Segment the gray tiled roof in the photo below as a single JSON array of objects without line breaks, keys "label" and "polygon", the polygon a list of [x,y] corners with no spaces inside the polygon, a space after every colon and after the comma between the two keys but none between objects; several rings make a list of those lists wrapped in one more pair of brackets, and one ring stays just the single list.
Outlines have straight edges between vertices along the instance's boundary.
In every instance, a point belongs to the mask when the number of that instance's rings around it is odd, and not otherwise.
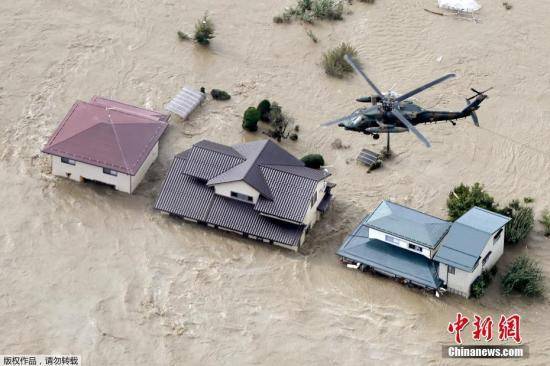
[{"label": "gray tiled roof", "polygon": [[312,169],[306,168],[303,162],[290,154],[270,140],[261,140],[248,143],[235,145],[231,148],[235,150],[246,159],[237,165],[210,179],[207,184],[211,185],[242,180],[254,188],[267,200],[273,200],[274,198],[270,185],[263,173],[260,167],[271,166],[276,166],[281,170],[287,170],[298,176],[319,180],[325,177],[320,174],[318,170],[315,175]]},{"label": "gray tiled roof", "polygon": [[186,163],[186,159],[176,157],[173,161],[170,169],[164,181],[162,189],[155,206],[157,209],[196,220],[205,221],[208,213],[209,205],[215,194],[213,189],[207,186],[196,178],[182,173],[184,172]]},{"label": "gray tiled roof", "polygon": [[[271,218],[260,213],[264,213],[289,220],[301,221],[306,212],[319,179],[326,177],[326,173],[314,172],[303,166],[295,170],[273,169],[268,165],[257,165],[257,170],[273,195],[271,200],[261,197],[256,205],[216,195],[213,187],[206,184],[205,179],[211,179],[214,173],[223,174],[223,169],[230,169],[243,162],[242,156],[258,150],[259,143],[251,147],[242,145],[233,151],[224,149],[223,145],[213,144],[204,141],[195,145],[190,149],[176,156],[167,175],[155,207],[160,210],[211,224],[228,229],[260,237],[291,246],[298,246],[305,226]],[[269,161],[264,155],[260,160],[257,155],[254,162]],[[281,162],[280,156],[274,161]],[[263,143],[264,148],[270,143]]]},{"label": "gray tiled roof", "polygon": [[435,248],[452,225],[448,222],[432,216],[388,201],[383,201],[368,218],[365,222],[366,225],[373,228],[402,238],[430,248]]},{"label": "gray tiled roof", "polygon": [[436,290],[440,285],[441,281],[438,277],[435,263],[422,255],[398,247],[375,239],[368,238],[368,227],[364,224],[368,217],[354,230],[351,235],[347,237],[337,253],[340,256],[371,267],[384,273],[407,279],[419,285]]},{"label": "gray tiled roof", "polygon": [[256,205],[255,210],[270,215],[279,217],[297,222],[301,222],[304,218],[310,205],[311,199],[317,185],[318,181],[267,167],[261,167],[261,171],[268,184],[274,199],[270,200],[260,197]]},{"label": "gray tiled roof", "polygon": [[301,222],[306,214],[309,202],[314,193],[317,182],[330,175],[323,170],[310,169],[300,160],[296,158],[270,140],[263,140],[235,145],[231,147],[204,140],[193,145],[191,149],[178,155],[189,160],[182,173],[201,179],[206,180],[209,186],[228,182],[243,181],[250,185],[261,194],[254,210],[273,216],[296,222]]},{"label": "gray tiled roof", "polygon": [[216,150],[205,147],[204,144],[197,144],[190,149],[187,155],[187,160],[188,162],[185,167],[183,173],[204,180],[209,180],[219,175],[243,162],[245,159],[233,155],[227,154],[216,149]]}]

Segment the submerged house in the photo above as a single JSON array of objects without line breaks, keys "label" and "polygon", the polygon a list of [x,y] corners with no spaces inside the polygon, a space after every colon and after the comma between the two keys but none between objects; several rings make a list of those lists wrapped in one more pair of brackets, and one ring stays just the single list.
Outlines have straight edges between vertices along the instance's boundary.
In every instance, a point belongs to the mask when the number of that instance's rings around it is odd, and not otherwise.
[{"label": "submerged house", "polygon": [[399,278],[409,283],[432,290],[444,290],[464,296],[469,297],[471,284],[482,272],[494,266],[503,253],[505,224],[511,219],[505,216],[476,207],[471,209],[453,223],[388,201],[383,201],[345,240],[337,253],[344,262],[363,270],[370,268],[387,276]]},{"label": "submerged house", "polygon": [[329,172],[309,168],[301,161],[270,140],[264,140],[228,146],[204,140],[195,144],[189,149],[175,156],[155,206],[157,209],[188,220],[235,233],[257,240],[295,250],[304,242],[306,234],[330,205],[332,184],[327,182]]},{"label": "submerged house", "polygon": [[158,142],[167,127],[168,116],[159,113],[100,97],[95,97],[89,102],[77,101],[72,107],[41,151],[52,156],[52,174],[78,181],[95,181],[110,185],[123,192],[132,193],[143,179],[147,171],[158,155]]}]

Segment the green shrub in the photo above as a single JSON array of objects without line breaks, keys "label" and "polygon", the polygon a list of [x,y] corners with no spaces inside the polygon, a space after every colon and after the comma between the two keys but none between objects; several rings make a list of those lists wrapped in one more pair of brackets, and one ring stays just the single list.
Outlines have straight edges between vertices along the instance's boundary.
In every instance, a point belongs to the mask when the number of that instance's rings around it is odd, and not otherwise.
[{"label": "green shrub", "polygon": [[313,23],[316,19],[337,20],[343,19],[344,5],[342,0],[298,0],[295,6],[293,7],[286,8],[283,13],[274,17],[273,20],[276,23],[289,23],[294,18],[309,23]]},{"label": "green shrub", "polygon": [[262,100],[259,104],[257,108],[260,113],[260,119],[264,122],[269,122],[269,116],[271,109],[271,103],[267,100]]},{"label": "green shrub", "polygon": [[243,121],[242,125],[243,129],[247,130],[251,132],[254,132],[258,130],[257,124],[260,119],[260,113],[257,109],[253,107],[249,107],[245,112],[243,117]]},{"label": "green shrub", "polygon": [[546,236],[550,236],[550,211],[548,210],[543,211],[543,212],[541,220],[539,220],[542,225],[543,225],[544,229],[544,235]]},{"label": "green shrub", "polygon": [[314,169],[320,169],[320,167],[325,165],[325,162],[323,156],[319,154],[311,154],[304,156],[301,160],[305,163],[306,167],[308,167]]},{"label": "green shrub", "polygon": [[212,89],[210,95],[216,100],[223,100],[221,101],[229,100],[231,97],[228,93],[222,90],[218,89]]},{"label": "green shrub", "polygon": [[481,275],[477,277],[475,281],[471,285],[470,291],[470,295],[475,298],[480,298],[485,294],[486,290],[490,284],[494,275],[493,270],[489,271],[483,271]]},{"label": "green shrub", "polygon": [[318,0],[312,3],[311,8],[315,18],[322,19],[335,20],[339,20],[343,19],[342,14],[343,16],[344,7],[343,2],[339,0]]},{"label": "green shrub", "polygon": [[195,26],[195,33],[194,38],[199,44],[204,45],[208,45],[211,39],[215,38],[214,34],[215,28],[213,23],[206,13],[202,18],[198,20]]},{"label": "green shrub", "polygon": [[453,189],[447,200],[447,206],[449,218],[453,221],[457,219],[473,207],[476,206],[492,211],[496,213],[498,205],[494,203],[494,198],[488,194],[480,183],[475,183],[472,187],[461,184]]},{"label": "green shrub", "polygon": [[542,296],[544,292],[544,278],[542,270],[538,263],[526,256],[520,256],[512,263],[508,271],[502,279],[502,286],[505,294],[509,294],[516,292],[531,297],[538,296]]},{"label": "green shrub", "polygon": [[505,242],[509,244],[516,244],[525,240],[534,226],[534,213],[531,207],[523,205],[518,200],[514,200],[499,212],[511,218],[510,222],[506,225],[505,236]]},{"label": "green shrub", "polygon": [[357,57],[357,51],[354,47],[347,43],[342,42],[339,46],[329,50],[323,55],[323,59],[322,64],[325,71],[328,75],[339,78],[343,78],[345,74],[353,72],[353,68],[345,61],[344,57],[346,54],[353,58]]}]

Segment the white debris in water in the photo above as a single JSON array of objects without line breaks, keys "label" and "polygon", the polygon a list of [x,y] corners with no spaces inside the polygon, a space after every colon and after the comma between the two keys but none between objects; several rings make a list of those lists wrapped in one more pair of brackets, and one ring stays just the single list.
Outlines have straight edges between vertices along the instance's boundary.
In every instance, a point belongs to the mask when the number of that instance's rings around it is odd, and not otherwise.
[{"label": "white debris in water", "polygon": [[477,11],[482,7],[474,0],[438,0],[438,6],[441,8],[447,9],[455,11],[468,12],[473,12]]}]

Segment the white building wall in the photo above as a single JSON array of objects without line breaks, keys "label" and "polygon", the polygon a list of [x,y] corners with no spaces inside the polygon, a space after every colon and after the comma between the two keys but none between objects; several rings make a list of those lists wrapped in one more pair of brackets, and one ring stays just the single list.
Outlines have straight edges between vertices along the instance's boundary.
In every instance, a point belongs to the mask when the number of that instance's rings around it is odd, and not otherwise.
[{"label": "white building wall", "polygon": [[[472,273],[455,268],[455,274],[448,273],[448,265],[439,262],[438,276],[447,285],[447,289],[451,292],[459,294],[466,297],[470,297],[470,287],[477,277],[481,275],[482,271],[491,269],[498,261],[503,254],[504,242],[504,229],[497,241],[494,240],[494,236],[489,239],[482,252],[477,266]],[[490,252],[492,253],[485,264],[482,263],[484,257]]]},{"label": "white building wall", "polygon": [[317,222],[320,217],[320,213],[317,209],[320,203],[324,197],[327,184],[326,180],[322,180],[318,182],[318,183],[315,191],[317,195],[317,199],[313,205],[310,205],[304,217],[303,223],[312,227]]},{"label": "white building wall", "polygon": [[243,181],[235,181],[233,182],[221,183],[214,186],[216,194],[235,199],[234,197],[231,197],[231,191],[253,197],[253,201],[250,202],[255,204],[258,200],[259,196],[259,192],[247,183]]},{"label": "white building wall", "polygon": [[[396,237],[390,234],[385,233],[371,228],[369,228],[369,238],[380,240],[392,245],[398,246],[402,248],[418,254],[420,254],[428,258],[432,259],[432,250],[424,246]],[[409,248],[409,243],[416,246],[420,246],[422,248],[422,252],[414,249]],[[391,241],[386,240],[386,236],[392,237],[394,242],[389,242]]]},{"label": "white building wall", "polygon": [[96,166],[76,161],[74,165],[66,164],[62,162],[60,157],[56,156],[52,156],[52,174],[62,177],[68,178],[75,181],[81,182],[83,178],[96,181],[115,186],[117,190],[128,193],[131,193],[131,180],[129,175],[118,172],[117,176],[113,176],[103,173],[103,168]]},{"label": "white building wall", "polygon": [[150,166],[156,159],[158,155],[158,142],[151,151],[140,169],[134,177],[117,171],[117,176],[108,175],[103,172],[103,168],[93,165],[77,161],[75,161],[75,165],[67,164],[62,162],[60,157],[51,155],[52,163],[52,174],[62,177],[68,178],[75,181],[81,182],[83,178],[103,183],[114,186],[117,190],[128,193],[132,193],[142,180]]},{"label": "white building wall", "polygon": [[133,192],[139,185],[145,176],[147,172],[151,166],[156,160],[158,156],[158,150],[159,146],[158,142],[157,142],[142,165],[138,171],[135,176],[130,176],[130,180],[131,180],[130,184],[131,192]]}]

